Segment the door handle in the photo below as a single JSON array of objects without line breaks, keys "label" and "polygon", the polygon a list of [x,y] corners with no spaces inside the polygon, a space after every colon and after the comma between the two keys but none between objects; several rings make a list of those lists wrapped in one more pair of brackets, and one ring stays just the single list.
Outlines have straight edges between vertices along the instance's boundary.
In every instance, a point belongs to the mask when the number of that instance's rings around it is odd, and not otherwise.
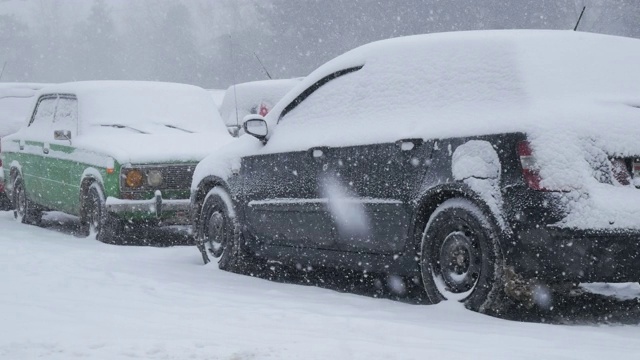
[{"label": "door handle", "polygon": [[329,148],[327,147],[313,147],[315,148],[311,148],[308,150],[310,155],[314,158],[317,159],[324,159],[326,156],[327,152]]},{"label": "door handle", "polygon": [[19,148],[20,150],[24,150],[25,146],[25,144],[24,140],[20,140],[19,143]]}]

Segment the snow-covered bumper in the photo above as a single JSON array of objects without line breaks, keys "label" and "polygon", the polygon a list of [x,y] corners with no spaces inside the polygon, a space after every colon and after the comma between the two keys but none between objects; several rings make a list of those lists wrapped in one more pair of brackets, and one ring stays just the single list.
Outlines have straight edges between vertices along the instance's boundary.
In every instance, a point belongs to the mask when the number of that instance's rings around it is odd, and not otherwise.
[{"label": "snow-covered bumper", "polygon": [[190,207],[190,199],[163,199],[161,192],[157,191],[152,199],[142,200],[135,200],[119,199],[111,197],[107,198],[106,203],[106,208],[108,212],[120,214],[131,213],[140,213],[151,214],[158,218],[162,217],[166,213],[181,213],[188,214]]},{"label": "snow-covered bumper", "polygon": [[611,282],[633,282],[640,281],[640,230],[581,230],[548,226],[523,231],[518,234],[519,242],[512,253],[508,262],[512,264],[518,273],[530,277],[534,277],[552,281]]}]

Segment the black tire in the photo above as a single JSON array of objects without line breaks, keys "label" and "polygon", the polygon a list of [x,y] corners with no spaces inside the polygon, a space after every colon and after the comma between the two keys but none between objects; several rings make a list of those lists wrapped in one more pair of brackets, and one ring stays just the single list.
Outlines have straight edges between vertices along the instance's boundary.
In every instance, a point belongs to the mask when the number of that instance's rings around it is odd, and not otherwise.
[{"label": "black tire", "polygon": [[121,238],[124,231],[124,222],[116,217],[108,213],[106,209],[106,202],[102,188],[98,182],[93,182],[89,187],[83,197],[84,201],[84,215],[82,221],[85,234],[89,236],[95,236],[95,239],[104,243],[117,244],[121,243]]},{"label": "black tire", "polygon": [[14,180],[13,185],[12,201],[14,210],[14,218],[24,224],[32,224],[36,225],[40,223],[42,218],[42,210],[37,207],[28,197],[27,191],[21,176],[18,175]]},{"label": "black tire", "polygon": [[445,300],[456,300],[462,302],[469,309],[481,312],[488,312],[498,305],[502,298],[503,291],[502,280],[503,259],[498,237],[500,233],[497,225],[475,204],[467,199],[455,198],[443,202],[432,214],[424,230],[421,246],[420,266],[423,283],[429,302],[436,303]]},{"label": "black tire", "polygon": [[225,270],[238,272],[242,266],[242,262],[244,253],[240,243],[241,239],[238,225],[234,215],[235,214],[230,197],[224,188],[218,186],[211,189],[205,197],[200,214],[197,225],[195,242],[202,255],[203,261],[206,264],[217,258],[219,268]]}]

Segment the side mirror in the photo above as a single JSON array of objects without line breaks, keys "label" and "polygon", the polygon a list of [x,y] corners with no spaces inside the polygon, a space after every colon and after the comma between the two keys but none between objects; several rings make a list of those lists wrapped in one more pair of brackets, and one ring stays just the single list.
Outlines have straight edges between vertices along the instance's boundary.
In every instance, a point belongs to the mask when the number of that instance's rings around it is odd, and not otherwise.
[{"label": "side mirror", "polygon": [[258,115],[253,114],[251,115],[247,115],[243,120],[243,127],[245,132],[255,137],[265,143],[266,138],[268,134],[268,127],[267,123],[264,118]]},{"label": "side mirror", "polygon": [[71,131],[69,130],[55,130],[54,133],[54,139],[57,140],[66,140],[70,141],[71,139]]}]

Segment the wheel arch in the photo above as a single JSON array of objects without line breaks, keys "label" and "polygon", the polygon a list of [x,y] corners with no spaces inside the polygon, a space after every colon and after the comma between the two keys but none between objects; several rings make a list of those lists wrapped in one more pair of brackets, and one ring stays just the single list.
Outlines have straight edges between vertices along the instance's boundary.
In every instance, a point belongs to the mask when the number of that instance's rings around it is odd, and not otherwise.
[{"label": "wheel arch", "polygon": [[416,197],[414,201],[416,204],[416,209],[414,213],[412,224],[413,242],[408,246],[412,246],[418,254],[419,252],[419,247],[422,240],[422,232],[434,211],[443,203],[449,199],[460,198],[468,200],[480,208],[493,224],[498,235],[498,245],[504,248],[504,243],[508,237],[509,225],[505,224],[505,228],[500,227],[502,215],[495,212],[483,199],[479,194],[464,183],[448,183],[433,187]]},{"label": "wheel arch", "polygon": [[95,168],[88,168],[84,170],[84,171],[80,179],[79,208],[79,212],[81,219],[84,219],[86,210],[84,206],[85,204],[84,198],[87,194],[89,189],[92,184],[97,182],[102,187],[104,187],[103,183],[104,184],[102,176],[99,171]]},{"label": "wheel arch", "polygon": [[194,225],[194,229],[197,229],[199,219],[203,204],[206,196],[210,190],[217,186],[224,188],[231,195],[227,182],[221,178],[216,176],[211,175],[202,179],[195,189],[192,189],[191,200],[191,214],[192,224]]}]

